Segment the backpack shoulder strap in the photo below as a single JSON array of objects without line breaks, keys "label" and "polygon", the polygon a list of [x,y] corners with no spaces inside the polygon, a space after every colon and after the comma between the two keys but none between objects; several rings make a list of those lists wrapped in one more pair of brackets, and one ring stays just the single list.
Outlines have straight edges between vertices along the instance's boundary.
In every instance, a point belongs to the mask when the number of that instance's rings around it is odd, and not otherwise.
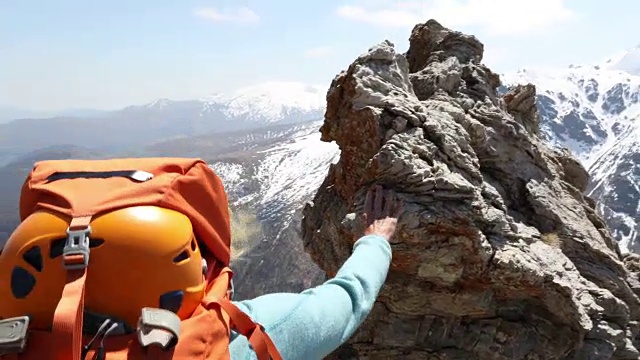
[{"label": "backpack shoulder strap", "polygon": [[210,302],[218,305],[229,315],[234,329],[247,338],[252,347],[256,353],[258,360],[283,360],[275,345],[269,336],[264,330],[263,326],[254,322],[247,314],[242,311],[228,299],[224,298],[219,300],[214,300]]},{"label": "backpack shoulder strap", "polygon": [[[242,335],[246,337],[257,355],[258,360],[283,360],[283,359],[272,340],[265,331],[263,326],[255,322],[245,313],[232,303],[228,296],[227,288],[233,274],[229,267],[224,267],[220,272],[217,278],[211,284],[208,292],[202,302],[203,306],[208,309],[214,306],[220,307],[229,317],[232,328]],[[219,296],[224,293],[225,295]]]},{"label": "backpack shoulder strap", "polygon": [[57,349],[51,349],[51,353],[56,355],[60,359],[81,360],[84,299],[85,287],[87,272],[87,254],[75,252],[71,244],[81,247],[88,238],[88,232],[85,233],[88,228],[91,217],[72,218],[68,231],[69,235],[68,247],[71,251],[63,253],[63,263],[67,270],[66,281],[61,298],[55,310],[52,328],[52,334],[57,338],[52,343]]}]

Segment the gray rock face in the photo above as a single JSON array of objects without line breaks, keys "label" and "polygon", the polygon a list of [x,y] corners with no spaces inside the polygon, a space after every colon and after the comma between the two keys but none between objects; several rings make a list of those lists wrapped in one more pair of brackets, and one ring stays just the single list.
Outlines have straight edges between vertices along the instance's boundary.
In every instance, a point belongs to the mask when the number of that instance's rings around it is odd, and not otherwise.
[{"label": "gray rock face", "polygon": [[638,359],[640,302],[636,292],[637,274],[627,269],[602,218],[596,214],[594,201],[582,195],[589,181],[586,171],[569,153],[551,150],[539,139],[535,88],[528,84],[498,95],[499,77],[481,63],[484,47],[475,37],[452,31],[431,20],[413,29],[407,55],[397,54],[389,41],[374,46],[335,78],[328,93],[326,119],[321,129],[323,141],[336,141],[341,150],[340,161],[331,167],[314,200],[303,210],[302,234],[305,248],[315,262],[331,276],[350,255],[351,240],[363,230],[354,213],[363,205],[366,188],[375,182],[397,191],[406,205],[393,244],[394,253],[390,273],[373,312],[350,341],[332,357],[346,359]]}]

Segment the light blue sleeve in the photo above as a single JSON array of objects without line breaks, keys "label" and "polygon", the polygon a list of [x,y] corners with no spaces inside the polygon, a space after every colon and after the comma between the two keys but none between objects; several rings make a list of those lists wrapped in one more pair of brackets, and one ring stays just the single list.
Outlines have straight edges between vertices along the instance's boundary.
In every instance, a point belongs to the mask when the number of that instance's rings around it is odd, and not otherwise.
[{"label": "light blue sleeve", "polygon": [[[301,359],[305,360],[322,359],[332,352],[349,339],[370,313],[380,290],[386,279],[391,260],[391,249],[387,240],[379,236],[369,235],[361,238],[355,243],[353,253],[340,269],[335,277],[316,287],[304,291],[298,294],[288,293],[279,293],[264,295],[257,298],[234,303],[242,310],[252,317],[254,321],[263,325],[285,360]],[[257,359],[245,337],[233,334],[230,345],[231,360]]]}]

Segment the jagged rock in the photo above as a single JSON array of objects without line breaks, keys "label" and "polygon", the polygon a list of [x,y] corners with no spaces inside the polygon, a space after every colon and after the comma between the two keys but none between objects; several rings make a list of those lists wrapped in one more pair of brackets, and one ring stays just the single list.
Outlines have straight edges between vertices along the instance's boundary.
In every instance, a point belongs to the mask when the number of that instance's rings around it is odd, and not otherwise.
[{"label": "jagged rock", "polygon": [[574,186],[582,192],[586,191],[589,183],[589,174],[576,158],[572,156],[569,150],[565,148],[565,149],[558,150],[556,157],[562,165],[565,176],[565,181]]},{"label": "jagged rock", "polygon": [[519,85],[509,90],[503,97],[508,113],[512,115],[515,120],[525,127],[526,130],[532,134],[538,135],[540,122],[539,113],[536,106],[536,93],[535,86],[531,84],[527,84],[525,85]]},{"label": "jagged rock", "polygon": [[394,252],[389,276],[372,313],[359,331],[332,357],[346,359],[638,359],[640,304],[637,275],[627,270],[602,218],[595,213],[593,201],[583,196],[587,173],[570,154],[549,149],[538,136],[538,113],[534,105],[535,88],[529,84],[507,92],[503,98],[497,94],[499,78],[480,63],[484,46],[474,37],[451,31],[432,20],[413,29],[407,55],[397,54],[388,40],[370,49],[334,79],[327,96],[328,106],[322,132],[323,141],[336,141],[342,150],[339,162],[331,167],[313,202],[305,206],[302,232],[305,249],[317,264],[331,276],[350,255],[352,241],[363,228],[353,213],[364,203],[363,195],[370,184],[378,183],[397,191],[406,205],[392,246]]}]

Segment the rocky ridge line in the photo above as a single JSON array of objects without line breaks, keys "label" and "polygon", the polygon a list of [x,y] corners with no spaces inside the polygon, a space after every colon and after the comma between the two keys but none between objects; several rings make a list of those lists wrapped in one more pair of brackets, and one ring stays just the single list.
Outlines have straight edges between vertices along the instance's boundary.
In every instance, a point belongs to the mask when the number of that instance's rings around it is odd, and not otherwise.
[{"label": "rocky ridge line", "polygon": [[408,53],[399,55],[388,40],[370,49],[334,79],[327,95],[327,110],[321,131],[323,141],[336,141],[342,150],[339,162],[331,167],[313,202],[305,206],[302,227],[304,247],[318,265],[331,276],[350,254],[353,239],[363,227],[354,214],[368,186],[376,182],[397,191],[406,205],[393,246],[394,254],[388,279],[373,310],[363,326],[333,357],[343,359],[638,359],[640,303],[636,273],[628,270],[602,218],[596,212],[594,202],[583,195],[589,179],[587,172],[570,153],[551,150],[538,136],[539,117],[535,104],[535,87],[527,84],[510,89],[503,97],[497,94],[500,78],[481,63],[484,47],[475,37],[452,31],[431,20],[412,29]]}]

